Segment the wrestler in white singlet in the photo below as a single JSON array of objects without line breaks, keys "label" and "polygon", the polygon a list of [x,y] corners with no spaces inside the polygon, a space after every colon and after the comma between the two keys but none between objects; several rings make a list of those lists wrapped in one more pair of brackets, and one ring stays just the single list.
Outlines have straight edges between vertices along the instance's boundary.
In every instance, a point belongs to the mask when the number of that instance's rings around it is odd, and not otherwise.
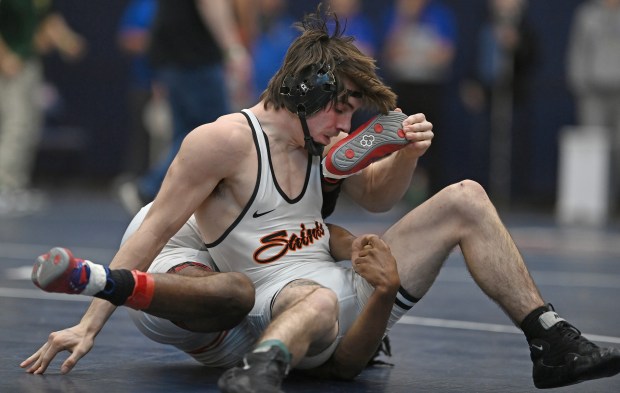
[{"label": "wrestler in white singlet", "polygon": [[[293,199],[288,198],[280,189],[271,169],[267,138],[254,115],[248,110],[243,110],[253,131],[259,159],[259,177],[252,197],[238,218],[218,240],[208,245],[208,253],[202,243],[199,229],[193,216],[168,243],[150,267],[148,272],[166,272],[173,267],[189,261],[196,262],[222,272],[244,272],[256,285],[256,299],[254,308],[239,326],[222,335],[189,332],[164,319],[154,317],[139,311],[130,310],[135,323],[145,335],[158,342],[174,345],[187,352],[199,361],[210,366],[229,366],[249,351],[271,320],[271,306],[276,295],[287,284],[297,279],[309,279],[335,291],[339,300],[339,335],[333,345],[319,355],[304,358],[297,368],[309,368],[318,366],[330,357],[339,341],[362,309],[373,289],[365,280],[351,269],[335,264],[329,250],[329,232],[321,216],[322,199],[319,156],[310,158],[304,187],[300,195]],[[150,206],[146,206],[134,219],[125,234],[125,238],[138,227]]]}]

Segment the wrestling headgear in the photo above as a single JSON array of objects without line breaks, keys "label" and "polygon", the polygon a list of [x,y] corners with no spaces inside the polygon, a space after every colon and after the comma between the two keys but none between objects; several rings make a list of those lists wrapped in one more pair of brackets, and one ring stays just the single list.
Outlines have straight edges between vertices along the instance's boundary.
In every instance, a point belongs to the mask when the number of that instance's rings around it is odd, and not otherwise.
[{"label": "wrestling headgear", "polygon": [[304,134],[305,147],[311,155],[321,156],[325,146],[316,142],[311,138],[307,124],[306,118],[313,115],[322,109],[334,99],[337,91],[337,83],[334,74],[328,65],[320,64],[314,64],[305,68],[297,75],[290,75],[285,78],[280,89],[280,94],[285,96],[285,107],[300,118]]}]

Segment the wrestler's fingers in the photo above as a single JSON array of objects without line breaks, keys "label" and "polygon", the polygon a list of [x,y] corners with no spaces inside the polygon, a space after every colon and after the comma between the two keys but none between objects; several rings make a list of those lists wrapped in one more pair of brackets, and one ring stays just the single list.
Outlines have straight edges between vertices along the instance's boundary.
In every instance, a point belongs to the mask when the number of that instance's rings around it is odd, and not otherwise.
[{"label": "wrestler's fingers", "polygon": [[431,131],[424,131],[422,132],[407,132],[406,134],[406,138],[411,142],[429,141],[433,139],[435,134]]},{"label": "wrestler's fingers", "polygon": [[377,236],[373,234],[363,234],[365,235],[361,235],[354,239],[353,244],[352,243],[353,248],[360,249],[364,248],[367,245],[372,245],[369,240],[373,237]]},{"label": "wrestler's fingers", "polygon": [[407,117],[403,122],[403,124],[405,127],[414,125],[425,122],[426,118],[424,114],[422,113],[417,113]]},{"label": "wrestler's fingers", "polygon": [[37,363],[40,363],[39,360],[41,356],[47,345],[47,343],[40,348],[36,352],[20,363],[20,367],[23,368],[28,368],[27,372],[31,372],[37,369],[38,367]]},{"label": "wrestler's fingers", "polygon": [[70,372],[81,358],[86,354],[81,351],[77,351],[76,349],[65,361],[62,365],[60,370],[62,374],[66,374]]},{"label": "wrestler's fingers", "polygon": [[47,369],[51,362],[60,351],[60,349],[56,349],[54,346],[50,345],[41,354],[34,365],[30,368],[29,372],[36,374],[43,374]]},{"label": "wrestler's fingers", "polygon": [[431,133],[433,129],[433,125],[431,122],[427,121],[422,121],[424,122],[420,122],[412,124],[408,124],[404,126],[403,130],[404,130],[406,134],[415,133],[421,133],[431,131]]},{"label": "wrestler's fingers", "polygon": [[370,252],[378,246],[380,246],[381,242],[380,238],[376,235],[365,235],[362,240],[362,242],[363,246],[359,256],[363,257],[367,256],[369,252]]}]

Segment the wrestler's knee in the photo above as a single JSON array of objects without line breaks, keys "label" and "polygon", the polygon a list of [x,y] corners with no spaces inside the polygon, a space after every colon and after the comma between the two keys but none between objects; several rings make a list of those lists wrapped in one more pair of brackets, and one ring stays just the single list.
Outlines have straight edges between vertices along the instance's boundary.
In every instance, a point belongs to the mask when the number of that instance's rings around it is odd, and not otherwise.
[{"label": "wrestler's knee", "polygon": [[337,294],[332,290],[322,286],[312,280],[300,279],[292,282],[287,285],[278,296],[274,305],[272,312],[274,317],[287,310],[301,304],[305,311],[311,315],[314,321],[319,323],[322,326],[333,324],[337,321],[339,309]]},{"label": "wrestler's knee", "polygon": [[441,191],[442,196],[451,209],[462,218],[469,218],[474,220],[481,217],[481,213],[488,211],[490,209],[494,209],[486,192],[480,184],[471,180],[465,180],[451,185]]},{"label": "wrestler's knee", "polygon": [[338,333],[338,325],[339,305],[337,296],[333,290],[321,286],[308,297],[307,309],[310,314],[312,322],[317,332],[316,340],[309,346],[308,355],[313,356],[321,352],[331,345],[337,337]]},{"label": "wrestler's knee", "polygon": [[254,305],[255,299],[255,288],[251,280],[245,274],[234,272],[222,274],[225,279],[224,285],[228,288],[228,297],[226,310],[230,317],[242,319],[250,312]]},{"label": "wrestler's knee", "polygon": [[335,322],[339,311],[339,308],[337,296],[333,290],[323,287],[321,287],[314,291],[311,297],[311,305],[317,315],[327,318],[329,322]]},{"label": "wrestler's knee", "polygon": [[319,287],[314,291],[305,299],[304,306],[315,326],[327,335],[323,338],[330,342],[336,337],[337,333],[339,306],[337,296],[333,290],[323,287]]}]

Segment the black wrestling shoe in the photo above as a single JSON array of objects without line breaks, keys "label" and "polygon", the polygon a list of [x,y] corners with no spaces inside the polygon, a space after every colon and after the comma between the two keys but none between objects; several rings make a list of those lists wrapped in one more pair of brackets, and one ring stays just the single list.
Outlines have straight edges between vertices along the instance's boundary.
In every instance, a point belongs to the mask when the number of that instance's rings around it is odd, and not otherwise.
[{"label": "black wrestling shoe", "polygon": [[218,381],[218,386],[221,391],[225,393],[282,393],[281,386],[283,379],[287,375],[289,366],[286,361],[284,352],[278,346],[273,346],[264,352],[252,352],[245,355],[241,365],[228,370],[222,375]]},{"label": "black wrestling shoe", "polygon": [[383,354],[389,357],[393,356],[392,355],[391,350],[391,345],[390,341],[389,336],[386,335],[382,340],[373,356],[369,361],[365,367],[382,366],[386,366],[393,367],[394,364],[384,361],[378,358]]},{"label": "black wrestling shoe", "polygon": [[612,376],[620,372],[620,350],[616,348],[602,348],[583,337],[580,331],[565,321],[561,320],[552,325],[541,338],[535,338],[530,341],[531,358],[533,362],[533,375],[534,385],[540,389],[553,388],[570,385],[589,380]]}]

